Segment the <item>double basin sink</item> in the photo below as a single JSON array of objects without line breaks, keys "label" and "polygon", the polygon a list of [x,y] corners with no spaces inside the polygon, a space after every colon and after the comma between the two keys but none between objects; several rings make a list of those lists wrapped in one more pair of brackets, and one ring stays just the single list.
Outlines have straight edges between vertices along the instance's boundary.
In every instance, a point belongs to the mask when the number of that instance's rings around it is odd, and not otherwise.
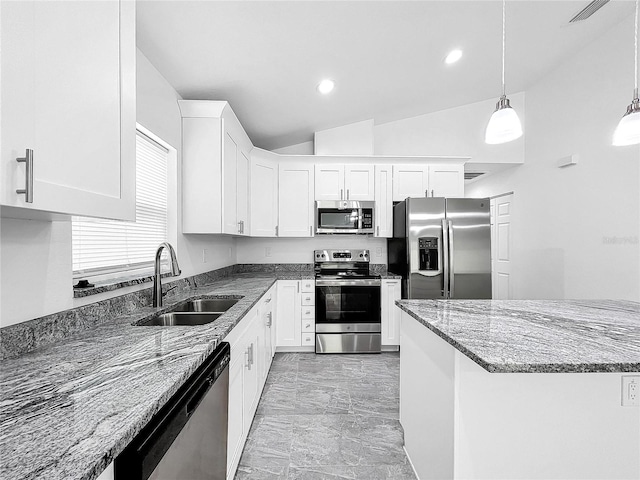
[{"label": "double basin sink", "polygon": [[240,300],[237,298],[204,298],[189,301],[179,305],[174,308],[169,312],[156,316],[138,324],[140,326],[187,326],[202,325],[210,323],[217,319]]}]

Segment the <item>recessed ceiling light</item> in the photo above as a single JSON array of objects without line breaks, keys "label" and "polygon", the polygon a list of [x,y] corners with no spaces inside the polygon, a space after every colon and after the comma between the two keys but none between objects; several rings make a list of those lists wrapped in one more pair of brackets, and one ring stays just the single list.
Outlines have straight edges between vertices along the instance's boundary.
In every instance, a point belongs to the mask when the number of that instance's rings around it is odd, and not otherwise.
[{"label": "recessed ceiling light", "polygon": [[454,49],[456,50],[453,50],[446,56],[445,61],[446,64],[452,64],[458,61],[462,56],[462,50],[458,49]]},{"label": "recessed ceiling light", "polygon": [[335,83],[330,79],[324,79],[318,84],[317,89],[320,93],[325,95],[329,93],[334,89]]}]

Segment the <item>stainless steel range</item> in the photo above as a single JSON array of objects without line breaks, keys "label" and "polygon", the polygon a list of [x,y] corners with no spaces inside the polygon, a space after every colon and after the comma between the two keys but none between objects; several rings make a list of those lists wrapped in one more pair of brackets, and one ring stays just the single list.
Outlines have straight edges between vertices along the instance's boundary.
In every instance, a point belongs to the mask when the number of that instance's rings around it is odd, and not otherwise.
[{"label": "stainless steel range", "polygon": [[314,250],[316,281],[316,304],[315,309],[316,353],[379,353],[381,349],[380,275],[369,274],[370,250]]}]

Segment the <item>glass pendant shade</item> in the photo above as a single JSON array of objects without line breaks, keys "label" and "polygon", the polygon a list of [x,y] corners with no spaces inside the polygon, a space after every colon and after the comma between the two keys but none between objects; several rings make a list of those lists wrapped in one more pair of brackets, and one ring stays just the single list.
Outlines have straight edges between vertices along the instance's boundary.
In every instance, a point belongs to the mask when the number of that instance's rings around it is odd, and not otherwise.
[{"label": "glass pendant shade", "polygon": [[492,115],[487,126],[485,134],[485,142],[488,144],[499,144],[509,142],[522,136],[523,133],[521,124],[518,115],[510,105],[509,101],[506,96],[502,96],[496,106],[496,110]]},{"label": "glass pendant shade", "polygon": [[637,96],[629,106],[628,105],[627,111],[620,121],[615,131],[613,138],[613,146],[623,146],[640,144],[640,101]]}]

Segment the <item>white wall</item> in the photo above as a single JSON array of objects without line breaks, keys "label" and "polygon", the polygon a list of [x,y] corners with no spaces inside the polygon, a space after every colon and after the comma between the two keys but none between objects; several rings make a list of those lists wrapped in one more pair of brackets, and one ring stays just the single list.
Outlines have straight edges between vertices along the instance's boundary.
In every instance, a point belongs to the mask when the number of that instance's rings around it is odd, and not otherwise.
[{"label": "white wall", "polygon": [[315,132],[314,139],[314,153],[317,155],[373,155],[374,151],[374,143],[373,132],[374,122],[372,118],[368,120],[362,121],[338,127]]},{"label": "white wall", "polygon": [[[604,298],[640,300],[640,146],[611,147],[612,133],[632,97],[633,79],[633,47],[629,33],[633,31],[632,19],[628,18],[566,62],[527,91],[525,143],[526,160],[524,165],[480,179],[468,185],[466,189],[467,196],[490,196],[513,190],[515,194],[511,223],[513,231],[513,291],[515,298]],[[556,161],[571,154],[579,154],[579,165],[563,168],[557,168]]]},{"label": "white wall", "polygon": [[273,152],[283,155],[314,155],[314,143],[315,142],[311,141],[301,143],[273,150]]},{"label": "white wall", "polygon": [[[524,137],[504,145],[487,145],[484,141],[484,132],[499,98],[492,98],[484,101],[392,122],[380,124],[374,127],[374,151],[376,155],[413,155],[464,156],[471,157],[470,163],[524,163]],[[509,94],[511,105],[517,112],[523,127],[526,131],[525,93]]]},{"label": "white wall", "polygon": [[[237,238],[237,259],[239,264],[252,263],[313,263],[313,250],[320,249],[369,249],[371,253],[371,263],[387,264],[387,258],[386,239],[363,236],[324,235],[310,238]],[[270,249],[270,257],[266,256],[266,249]]]},{"label": "white wall", "polygon": [[[0,245],[2,249],[1,257],[0,326],[6,326],[144,288],[149,288],[147,284],[74,300],[72,287],[71,226],[69,221],[53,222],[0,218]],[[177,102],[180,97],[139,50],[137,60],[137,121],[176,149],[178,153],[178,185],[180,185],[181,143],[181,120]],[[182,235],[178,233],[176,249],[183,277],[193,275],[236,263],[235,241],[232,237],[199,235]],[[177,225],[181,222],[181,193],[178,187]],[[207,249],[207,262],[203,264],[203,249]]]}]

